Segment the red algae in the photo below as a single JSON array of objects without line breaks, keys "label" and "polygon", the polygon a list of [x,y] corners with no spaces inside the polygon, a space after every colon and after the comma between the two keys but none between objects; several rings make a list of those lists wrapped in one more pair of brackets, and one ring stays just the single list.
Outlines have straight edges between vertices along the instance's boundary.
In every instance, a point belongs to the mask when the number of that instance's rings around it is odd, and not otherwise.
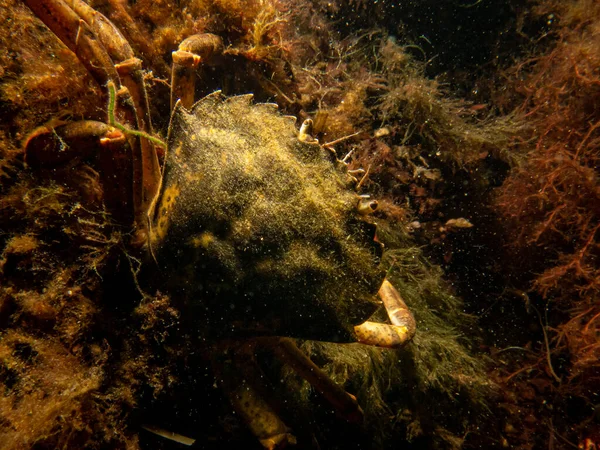
[{"label": "red algae", "polygon": [[531,362],[538,372],[523,377],[514,372],[506,378],[507,383],[522,379],[523,384],[545,383],[544,396],[550,399],[560,396],[569,399],[581,413],[565,419],[569,406],[558,400],[560,420],[551,412],[534,412],[550,420],[550,434],[562,437],[564,442],[577,442],[580,448],[593,448],[599,437],[593,433],[593,410],[597,400],[597,387],[600,382],[600,265],[600,187],[598,173],[600,157],[600,8],[597,2],[583,0],[569,3],[546,1],[537,2],[534,14],[552,20],[551,43],[536,55],[522,60],[509,74],[510,83],[521,96],[520,112],[527,119],[530,131],[521,138],[533,144],[520,146],[519,163],[515,165],[498,193],[496,204],[505,219],[513,254],[522,261],[519,267],[525,274],[522,287],[527,305],[537,309],[546,342],[540,349],[539,359]]}]

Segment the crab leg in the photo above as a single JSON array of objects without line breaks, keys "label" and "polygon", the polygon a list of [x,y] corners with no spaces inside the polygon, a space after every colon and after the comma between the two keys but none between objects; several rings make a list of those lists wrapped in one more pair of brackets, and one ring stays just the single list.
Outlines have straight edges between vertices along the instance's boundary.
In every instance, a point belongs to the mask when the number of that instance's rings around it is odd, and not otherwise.
[{"label": "crab leg", "polygon": [[190,109],[194,102],[195,98],[195,90],[196,70],[200,64],[207,64],[212,60],[214,56],[221,54],[223,50],[223,46],[222,39],[218,36],[208,33],[203,33],[190,36],[180,43],[178,50],[172,53],[173,63],[172,69],[171,92],[171,110],[179,99],[186,109]]},{"label": "crab leg", "polygon": [[[68,0],[73,9],[91,28],[112,60],[121,82],[128,92],[135,111],[134,128],[149,134],[153,133],[148,97],[146,92],[141,60],[136,57],[128,42],[117,28],[103,15],[80,0]],[[132,145],[134,165],[134,202],[136,229],[140,232],[147,227],[147,213],[152,202],[158,191],[160,176],[160,168],[156,151],[152,142],[144,138],[138,139],[134,138],[136,145]],[[143,235],[140,239],[145,240]]]},{"label": "crab leg", "polygon": [[88,71],[101,86],[106,86],[110,80],[117,86],[121,86],[122,81],[132,99],[134,111],[127,102],[123,106],[127,115],[127,120],[138,129],[142,129],[147,132],[151,132],[151,128],[148,118],[148,107],[147,96],[143,87],[143,83],[140,60],[135,57],[132,50],[118,30],[107,18],[79,0],[24,0],[28,6],[46,25],[78,58]]},{"label": "crab leg", "polygon": [[[355,332],[360,343],[382,347],[398,348],[409,342],[413,337],[416,331],[416,323],[412,314],[393,285],[389,281],[384,280],[378,294],[383,302],[392,324],[379,323],[368,321],[355,327]],[[286,362],[300,375],[304,378],[347,420],[354,423],[362,423],[363,413],[355,398],[334,382],[313,362],[301,352],[290,338],[280,338],[273,347],[274,352],[278,357]]]},{"label": "crab leg", "polygon": [[340,416],[349,422],[359,424],[363,423],[363,412],[354,396],[345,391],[342,387],[337,384],[307,356],[302,352],[290,338],[281,338],[273,348],[274,353],[278,358],[287,363],[301,376],[311,384],[315,390],[325,398],[330,403]]},{"label": "crab leg", "polygon": [[[60,123],[53,127],[45,126],[39,127],[30,134],[24,143],[26,161],[29,166],[37,168],[59,165],[78,157],[86,158],[96,153],[104,146],[115,143],[122,144],[125,140],[124,135],[118,130],[102,122],[92,121],[80,121],[69,123]],[[47,155],[53,155],[50,160]]]},{"label": "crab leg", "polygon": [[287,427],[258,392],[247,382],[243,382],[234,389],[228,390],[229,397],[236,411],[241,414],[251,431],[258,439],[265,449],[271,450],[284,447],[288,444],[295,444],[296,440]]},{"label": "crab leg", "polygon": [[299,349],[292,339],[286,338],[270,338],[258,338],[250,342],[246,341],[243,345],[234,350],[235,365],[221,364],[217,366],[216,371],[221,374],[221,382],[234,408],[242,417],[252,432],[266,449],[274,449],[295,443],[295,438],[273,409],[255,387],[256,381],[253,376],[254,372],[249,371],[249,364],[255,365],[252,356],[255,347],[260,344],[270,347],[276,357],[287,364],[303,378],[310,383],[313,387],[334,409],[341,417],[351,423],[362,424],[363,420],[363,412],[355,397],[345,391],[342,387],[337,384],[307,356]]},{"label": "crab leg", "polygon": [[118,74],[110,57],[102,45],[97,40],[93,32],[86,22],[65,2],[61,0],[44,1],[40,0],[24,0],[27,5],[35,14],[69,49],[75,53],[81,62],[100,85],[104,85],[110,80],[119,81]]},{"label": "crab leg", "polygon": [[24,143],[25,155],[25,160],[29,167],[36,169],[48,169],[60,166],[76,159],[95,160],[99,167],[109,167],[114,170],[101,170],[99,174],[102,181],[104,193],[104,202],[108,210],[122,223],[132,223],[131,207],[123,208],[131,202],[132,195],[131,188],[131,159],[129,155],[130,148],[124,134],[119,130],[102,122],[83,120],[64,124],[58,123],[53,126],[44,126],[40,127],[30,134]]},{"label": "crab leg", "polygon": [[126,87],[135,108],[135,112],[137,129],[150,134],[153,130],[149,113],[149,104],[142,69],[142,61],[136,57],[128,42],[117,28],[103,15],[95,10],[85,3],[79,0],[67,0],[73,10],[90,28],[111,59],[118,74],[122,85]]},{"label": "crab leg", "polygon": [[388,281],[384,280],[378,294],[382,300],[392,324],[379,323],[367,321],[362,324],[355,326],[354,330],[359,342],[371,345],[382,347],[398,348],[409,342],[413,337],[416,331],[416,324],[415,319],[398,292],[392,284]]},{"label": "crab leg", "polygon": [[[255,349],[260,340],[252,340],[235,343],[231,343],[229,347],[231,358],[227,360],[212,359],[213,368],[221,386],[229,399],[235,411],[240,414],[247,426],[260,442],[265,449],[272,450],[283,448],[290,444],[296,444],[296,437],[291,434],[290,430],[281,419],[259,390],[260,384],[256,378],[255,374],[258,369],[254,356]],[[266,342],[270,342],[273,338],[268,338]]]},{"label": "crab leg", "polygon": [[[115,86],[125,88],[119,90],[119,94],[126,99],[119,105],[124,112],[126,121],[130,126],[147,134],[152,133],[147,94],[145,90],[141,62],[134,54],[132,49],[117,28],[105,17],[80,0],[24,0],[27,5],[76,56],[100,85],[105,86],[111,83]],[[137,230],[143,233],[147,226],[147,211],[157,192],[160,179],[160,169],[155,148],[150,140],[133,136],[128,136],[133,153],[134,189],[135,222]]]}]

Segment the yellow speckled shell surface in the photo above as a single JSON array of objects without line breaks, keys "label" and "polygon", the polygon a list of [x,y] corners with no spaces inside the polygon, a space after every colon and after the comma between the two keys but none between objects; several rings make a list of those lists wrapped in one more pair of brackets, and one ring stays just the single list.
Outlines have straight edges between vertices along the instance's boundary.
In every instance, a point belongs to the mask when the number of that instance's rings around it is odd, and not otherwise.
[{"label": "yellow speckled shell surface", "polygon": [[317,144],[299,142],[293,118],[281,115],[273,104],[252,104],[252,95],[225,98],[217,91],[196,103],[190,113],[178,104],[173,113],[169,130],[167,156],[161,189],[152,219],[151,247],[172,296],[183,302],[197,324],[217,334],[242,332],[290,336],[337,341],[353,340],[353,325],[367,319],[377,306],[374,297],[384,277],[379,264],[378,244],[373,242],[374,225],[364,222],[355,211],[359,196],[351,190],[352,180],[345,168],[330,152]]}]

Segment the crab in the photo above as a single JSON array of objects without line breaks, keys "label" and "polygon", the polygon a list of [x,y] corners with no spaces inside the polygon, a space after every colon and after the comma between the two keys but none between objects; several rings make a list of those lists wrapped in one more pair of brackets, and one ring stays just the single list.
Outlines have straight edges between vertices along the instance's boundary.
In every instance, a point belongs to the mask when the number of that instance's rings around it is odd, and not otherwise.
[{"label": "crab", "polygon": [[[251,94],[226,97],[218,91],[194,103],[195,73],[224,50],[220,37],[201,33],[185,39],[173,54],[171,117],[165,144],[153,134],[142,64],[116,27],[107,18],[80,0],[24,0],[27,5],[77,57],[107,93],[108,101],[108,122],[80,121],[32,132],[25,144],[26,158],[32,167],[61,162],[82,152],[99,152],[120,175],[104,173],[105,187],[113,198],[130,207],[131,212],[114,212],[122,222],[131,222],[133,231],[130,245],[143,253],[156,287],[177,300],[197,329],[214,342],[224,342],[243,353],[257,345],[268,345],[350,420],[360,420],[361,412],[355,398],[333,382],[295,346],[294,338],[344,343],[355,342],[383,347],[401,347],[412,339],[416,322],[396,289],[386,278],[380,263],[382,246],[375,238],[376,227],[370,216],[378,202],[356,192],[358,181],[330,144],[322,144],[311,136],[311,122],[307,119],[298,130],[293,117],[282,115],[274,104],[253,102]],[[276,448],[295,442],[292,433],[248,383],[242,388],[225,381],[224,386],[236,408],[265,448]],[[367,320],[383,303],[391,323],[380,323]],[[159,148],[167,149],[163,162],[159,156]]]}]

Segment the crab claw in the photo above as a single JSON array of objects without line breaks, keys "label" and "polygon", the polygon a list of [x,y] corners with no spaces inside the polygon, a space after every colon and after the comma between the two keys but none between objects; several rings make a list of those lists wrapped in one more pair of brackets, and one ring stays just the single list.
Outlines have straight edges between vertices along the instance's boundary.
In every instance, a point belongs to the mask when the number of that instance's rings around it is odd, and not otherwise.
[{"label": "crab claw", "polygon": [[407,343],[413,338],[416,331],[416,323],[414,317],[401,297],[399,293],[391,283],[385,279],[378,293],[383,302],[391,322],[391,324],[380,323],[368,321],[354,327],[355,333],[359,342],[380,347],[397,348],[401,347]]}]

